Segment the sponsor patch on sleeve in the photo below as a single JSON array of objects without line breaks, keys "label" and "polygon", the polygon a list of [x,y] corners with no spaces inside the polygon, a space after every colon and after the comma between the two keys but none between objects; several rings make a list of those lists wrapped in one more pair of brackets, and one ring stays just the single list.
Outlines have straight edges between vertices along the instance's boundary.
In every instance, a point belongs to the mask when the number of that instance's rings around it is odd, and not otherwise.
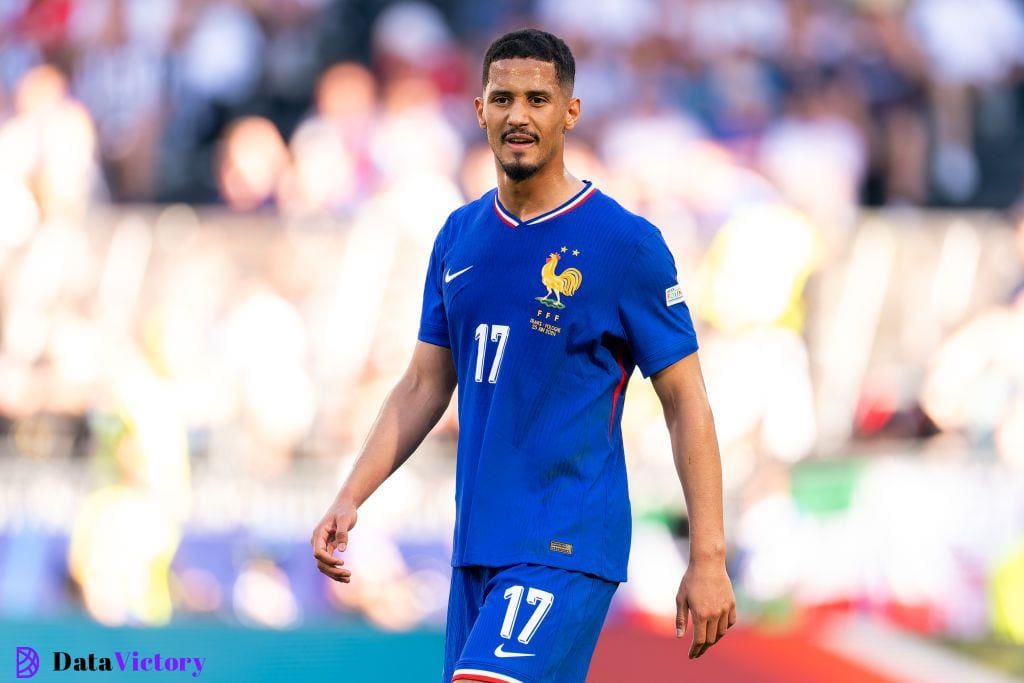
[{"label": "sponsor patch on sleeve", "polygon": [[681,287],[677,284],[665,290],[666,306],[670,306],[684,301],[684,296]]}]

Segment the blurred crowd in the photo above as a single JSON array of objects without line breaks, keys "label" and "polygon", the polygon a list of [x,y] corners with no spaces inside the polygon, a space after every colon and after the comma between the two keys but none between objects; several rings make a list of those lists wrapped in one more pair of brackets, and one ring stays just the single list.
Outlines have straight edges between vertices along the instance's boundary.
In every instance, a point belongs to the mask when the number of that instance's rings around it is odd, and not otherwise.
[{"label": "blurred crowd", "polygon": [[[575,51],[583,118],[567,141],[566,166],[659,226],[672,247],[702,343],[702,359],[722,448],[732,575],[749,605],[835,605],[881,613],[923,632],[979,636],[995,631],[1024,643],[1024,625],[1006,605],[1023,592],[1024,472],[1024,221],[963,212],[929,218],[907,207],[1013,203],[1021,191],[1024,6],[1015,0],[810,1],[736,0],[388,3],[315,0],[0,0],[0,473],[0,589],[0,611],[45,612],[54,589],[104,623],[162,624],[177,614],[213,614],[278,628],[341,610],[395,630],[442,620],[453,510],[454,403],[418,454],[368,502],[351,546],[351,567],[363,579],[341,589],[314,572],[304,535],[328,501],[412,350],[429,247],[449,211],[494,186],[494,163],[472,115],[483,49],[501,31],[535,23],[564,36]],[[630,573],[616,610],[669,611],[685,556],[685,520],[660,406],[648,383],[633,379],[623,419],[636,523]],[[60,513],[51,513],[25,465],[73,472]],[[972,534],[953,514],[998,517],[987,534]],[[887,205],[881,214],[864,214],[863,204]]]},{"label": "blurred crowd", "polygon": [[578,152],[601,164],[602,179],[631,179],[640,200],[675,200],[696,220],[720,221],[722,204],[770,191],[766,184],[830,223],[847,221],[849,204],[1009,205],[1020,192],[1022,137],[1024,8],[1019,0],[690,0],[521,0],[505,3],[339,0],[8,0],[0,5],[0,147],[6,174],[28,183],[42,212],[73,200],[223,202],[242,211],[272,205],[291,215],[319,212],[343,216],[372,192],[420,172],[450,178],[470,197],[487,188],[490,176],[470,100],[481,92],[479,66],[486,45],[502,31],[526,25],[540,25],[564,37],[574,49],[583,117],[571,140]]}]

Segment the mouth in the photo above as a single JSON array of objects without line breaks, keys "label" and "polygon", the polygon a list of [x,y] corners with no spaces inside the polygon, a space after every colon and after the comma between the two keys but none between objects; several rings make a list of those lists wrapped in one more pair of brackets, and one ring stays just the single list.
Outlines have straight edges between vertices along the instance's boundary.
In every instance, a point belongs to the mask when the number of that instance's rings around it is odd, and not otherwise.
[{"label": "mouth", "polygon": [[513,150],[524,150],[535,144],[536,142],[533,136],[525,134],[510,134],[503,137],[504,144]]}]

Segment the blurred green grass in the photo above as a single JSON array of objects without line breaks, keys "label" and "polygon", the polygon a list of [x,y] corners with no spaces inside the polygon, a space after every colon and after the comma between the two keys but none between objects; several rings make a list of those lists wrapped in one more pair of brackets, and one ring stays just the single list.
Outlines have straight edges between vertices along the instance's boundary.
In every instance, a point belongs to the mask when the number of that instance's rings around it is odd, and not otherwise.
[{"label": "blurred green grass", "polygon": [[966,641],[943,638],[938,640],[941,645],[959,653],[965,654],[995,670],[1008,674],[1024,681],[1024,646],[1006,641],[991,639],[979,641]]}]

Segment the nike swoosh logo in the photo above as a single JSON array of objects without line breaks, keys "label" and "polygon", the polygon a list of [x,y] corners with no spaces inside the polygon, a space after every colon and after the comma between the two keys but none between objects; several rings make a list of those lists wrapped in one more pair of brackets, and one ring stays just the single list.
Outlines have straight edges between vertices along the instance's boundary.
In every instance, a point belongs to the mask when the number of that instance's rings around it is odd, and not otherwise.
[{"label": "nike swoosh logo", "polygon": [[444,276],[445,284],[450,282],[473,267],[474,266],[470,266],[452,274],[449,269]]},{"label": "nike swoosh logo", "polygon": [[535,654],[527,653],[521,653],[507,652],[503,651],[503,644],[499,644],[494,651],[494,655],[499,658],[522,657],[528,657],[535,656]]}]

